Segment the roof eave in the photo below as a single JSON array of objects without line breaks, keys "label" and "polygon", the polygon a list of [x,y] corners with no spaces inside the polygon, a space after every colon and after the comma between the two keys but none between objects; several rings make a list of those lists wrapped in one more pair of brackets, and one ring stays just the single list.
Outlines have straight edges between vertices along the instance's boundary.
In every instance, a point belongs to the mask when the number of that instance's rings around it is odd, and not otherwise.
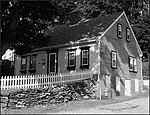
[{"label": "roof eave", "polygon": [[36,48],[31,50],[32,54],[34,52],[43,51],[51,49],[63,48],[68,47],[73,47],[74,46],[87,44],[91,43],[95,43],[97,39],[92,39],[94,40],[90,40],[81,42],[77,42],[62,44],[56,45],[39,48]]}]

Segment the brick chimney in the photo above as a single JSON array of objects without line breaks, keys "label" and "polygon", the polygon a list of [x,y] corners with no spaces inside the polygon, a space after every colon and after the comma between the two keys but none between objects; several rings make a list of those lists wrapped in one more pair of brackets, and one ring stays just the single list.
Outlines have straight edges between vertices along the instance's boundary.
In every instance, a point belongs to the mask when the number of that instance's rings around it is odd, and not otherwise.
[{"label": "brick chimney", "polygon": [[77,10],[75,10],[69,13],[69,25],[73,25],[76,24],[83,19],[84,19],[84,15],[81,11]]}]

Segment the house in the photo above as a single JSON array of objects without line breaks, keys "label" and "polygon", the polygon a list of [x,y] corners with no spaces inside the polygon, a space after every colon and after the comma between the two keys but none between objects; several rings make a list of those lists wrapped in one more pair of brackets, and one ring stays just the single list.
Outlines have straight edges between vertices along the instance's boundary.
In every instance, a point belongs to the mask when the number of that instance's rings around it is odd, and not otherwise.
[{"label": "house", "polygon": [[[79,13],[73,13],[76,23],[72,23],[67,25],[56,26],[50,30],[47,31],[46,34],[49,39],[46,46],[33,49],[30,53],[23,55],[20,57],[16,57],[15,64],[15,75],[26,74],[24,75],[31,74],[53,74],[60,73],[81,72],[85,72],[91,70],[95,76],[100,75],[100,85],[102,93],[107,89],[112,89],[112,94],[117,95],[124,95],[131,96],[142,91],[142,63],[141,59],[142,55],[142,52],[139,46],[130,24],[124,11],[120,13],[113,14],[106,16],[100,16],[92,19],[78,18],[80,17]],[[76,16],[79,16],[77,19]]]}]

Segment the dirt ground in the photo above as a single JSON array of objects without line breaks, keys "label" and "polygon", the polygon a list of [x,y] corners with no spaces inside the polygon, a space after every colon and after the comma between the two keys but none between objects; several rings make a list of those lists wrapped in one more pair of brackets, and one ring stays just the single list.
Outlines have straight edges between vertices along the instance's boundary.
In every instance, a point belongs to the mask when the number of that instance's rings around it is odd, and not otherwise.
[{"label": "dirt ground", "polygon": [[86,114],[84,113],[88,114],[95,113],[93,114],[105,113],[109,113],[113,114],[118,113],[124,114],[128,113],[141,114],[149,114],[149,97],[145,97],[147,98],[141,98],[129,100],[117,103],[105,105],[103,106],[97,106],[93,108],[86,109],[82,109],[82,108],[78,110],[70,111],[62,111],[58,113],[62,114]]},{"label": "dirt ground", "polygon": [[[61,114],[59,113],[68,113],[66,112],[70,113],[82,111],[81,112],[84,110],[93,110],[91,109],[95,108],[99,107],[100,108],[105,106],[119,103],[127,101],[131,101],[135,99],[140,99],[149,97],[149,89],[145,88],[144,88],[143,92],[139,95],[137,95],[133,97],[128,97],[124,96],[122,97],[120,96],[113,99],[103,100],[89,100],[77,101],[73,101],[68,103],[64,103],[55,105],[50,104],[48,105],[41,105],[28,108],[16,109],[1,109],[1,114],[35,114],[54,113],[58,114],[57,113]],[[86,113],[90,112],[88,111],[84,112]],[[94,109],[93,111],[95,111]]]}]

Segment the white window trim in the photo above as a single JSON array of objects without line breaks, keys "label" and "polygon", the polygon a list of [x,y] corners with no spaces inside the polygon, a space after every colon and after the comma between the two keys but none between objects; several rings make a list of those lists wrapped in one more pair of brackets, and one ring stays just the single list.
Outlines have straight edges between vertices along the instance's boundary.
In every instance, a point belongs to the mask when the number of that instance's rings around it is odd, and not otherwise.
[{"label": "white window trim", "polygon": [[[69,51],[68,54],[69,52],[69,57],[68,55],[69,61],[68,59],[69,63],[68,61],[69,65],[68,63],[69,67],[74,67],[76,62],[75,58],[76,60],[76,52],[74,51]],[[70,60],[73,59],[75,61],[74,65],[70,65]],[[73,53],[74,53],[74,58],[70,58],[70,54]]]},{"label": "white window trim", "polygon": [[127,35],[126,34],[127,39],[126,37],[127,41],[130,41],[130,29],[128,27],[126,31],[128,32],[126,33]]},{"label": "white window trim", "polygon": [[[134,63],[133,63],[134,58],[133,57],[129,57],[129,69],[130,71],[134,71]],[[131,66],[132,66],[132,69]],[[132,65],[133,65],[133,66]]]},{"label": "white window trim", "polygon": [[[49,56],[49,73],[52,73],[50,74],[56,73],[56,61],[57,63],[56,57],[56,53],[50,53]],[[51,55],[55,55],[55,71],[54,72],[50,72],[50,57]]]},{"label": "white window trim", "polygon": [[[113,51],[111,52],[111,56],[112,60],[111,58],[111,63],[113,68],[117,68],[117,55],[115,51]],[[113,60],[115,60],[115,66],[113,66]],[[114,57],[113,58],[113,56],[114,56]]]},{"label": "white window trim", "polygon": [[[84,66],[85,65],[89,65],[89,55],[88,57],[89,53],[89,50],[82,50],[82,65]],[[87,64],[83,64],[83,58],[84,60],[83,56],[83,52],[85,52],[86,51],[88,53],[86,59],[87,57]]]},{"label": "white window trim", "polygon": [[134,72],[137,72],[137,59],[135,58],[133,58],[134,62],[133,66],[134,64]]},{"label": "white window trim", "polygon": [[122,26],[123,25],[119,24],[118,25],[117,31],[118,37],[122,37],[122,35],[119,35],[119,30],[121,34],[122,32]]}]

